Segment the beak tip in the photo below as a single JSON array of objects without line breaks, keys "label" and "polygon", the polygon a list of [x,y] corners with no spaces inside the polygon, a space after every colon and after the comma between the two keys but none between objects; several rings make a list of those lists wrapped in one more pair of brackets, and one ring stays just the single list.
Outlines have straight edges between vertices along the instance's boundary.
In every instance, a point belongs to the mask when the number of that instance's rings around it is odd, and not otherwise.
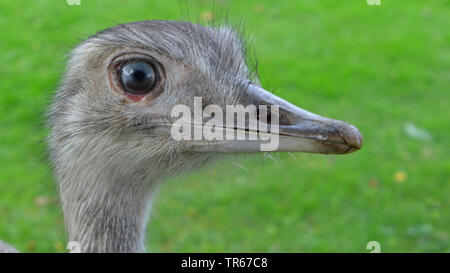
[{"label": "beak tip", "polygon": [[359,130],[354,126],[350,124],[346,124],[349,126],[345,126],[344,133],[343,131],[342,136],[347,144],[348,144],[349,148],[348,152],[352,152],[361,149],[363,142],[363,138]]}]

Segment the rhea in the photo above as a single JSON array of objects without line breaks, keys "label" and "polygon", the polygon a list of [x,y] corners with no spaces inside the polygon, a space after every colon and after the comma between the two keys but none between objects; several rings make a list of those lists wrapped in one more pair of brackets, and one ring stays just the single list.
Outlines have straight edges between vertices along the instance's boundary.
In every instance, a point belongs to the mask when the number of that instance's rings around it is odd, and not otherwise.
[{"label": "rhea", "polygon": [[[171,135],[171,126],[175,122],[170,110],[180,103],[194,108],[194,97],[202,97],[203,106],[214,104],[225,109],[226,105],[275,105],[279,107],[279,116],[269,116],[268,120],[276,118],[279,122],[279,146],[273,151],[284,152],[303,152],[333,154],[345,154],[361,149],[362,137],[357,128],[348,123],[319,116],[304,110],[263,89],[256,74],[248,65],[245,45],[239,33],[228,27],[203,26],[186,22],[166,21],[141,21],[116,26],[100,32],[84,41],[73,50],[59,88],[54,97],[49,113],[49,126],[51,130],[48,139],[51,160],[54,166],[54,174],[58,183],[68,240],[78,242],[83,252],[144,252],[146,226],[156,191],[165,178],[191,170],[229,153],[258,153],[263,140],[198,140],[174,139]],[[223,129],[250,133],[252,129],[228,125]]]}]

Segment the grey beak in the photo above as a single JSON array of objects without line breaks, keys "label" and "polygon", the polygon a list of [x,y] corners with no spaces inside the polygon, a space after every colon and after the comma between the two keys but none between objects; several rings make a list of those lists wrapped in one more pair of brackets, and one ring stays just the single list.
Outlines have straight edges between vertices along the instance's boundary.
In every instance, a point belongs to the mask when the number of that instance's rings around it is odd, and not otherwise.
[{"label": "grey beak", "polygon": [[[247,139],[243,140],[224,140],[202,141],[190,141],[187,147],[189,151],[198,152],[223,152],[227,153],[240,152],[255,152],[268,151],[291,152],[300,152],[334,154],[344,154],[353,152],[361,148],[363,140],[359,130],[354,126],[346,122],[327,118],[309,112],[298,107],[254,84],[250,84],[245,95],[245,103],[248,105],[254,105],[257,109],[261,106],[267,106],[267,110],[274,106],[278,106],[278,112],[274,116],[271,111],[270,121],[266,119],[263,121],[269,130],[262,134],[269,137],[272,142],[272,137],[276,139],[276,147],[269,149],[261,149],[262,145],[268,142],[262,139],[254,140]],[[224,131],[245,131],[246,134],[257,134],[261,135],[261,131],[257,131],[247,128],[241,128],[236,127],[224,127]],[[273,120],[277,120],[276,126],[273,126]]]},{"label": "grey beak", "polygon": [[256,105],[279,105],[279,127],[280,143],[277,151],[323,153],[343,154],[352,152],[360,149],[362,145],[363,139],[358,129],[354,126],[346,122],[327,118],[320,116],[302,109],[254,84],[250,84],[247,90],[248,98],[249,102]]}]

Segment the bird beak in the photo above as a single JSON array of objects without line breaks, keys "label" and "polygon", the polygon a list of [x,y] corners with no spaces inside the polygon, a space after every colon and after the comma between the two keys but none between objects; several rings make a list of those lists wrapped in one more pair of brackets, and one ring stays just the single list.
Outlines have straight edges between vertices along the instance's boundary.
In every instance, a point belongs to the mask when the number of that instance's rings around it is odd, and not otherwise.
[{"label": "bird beak", "polygon": [[[270,129],[267,133],[255,132],[246,128],[245,133],[259,133],[265,136],[265,140],[251,140],[247,139],[243,140],[227,140],[203,142],[192,142],[189,150],[197,152],[253,152],[268,151],[291,152],[300,152],[334,154],[346,154],[360,149],[363,141],[362,136],[356,127],[346,122],[327,118],[320,116],[302,109],[277,96],[254,84],[249,84],[245,97],[247,105],[253,105],[257,107],[264,105],[271,108],[270,121],[265,122]],[[240,130],[235,127],[233,128],[225,128],[225,130]],[[273,113],[274,106],[278,108],[278,113]]]}]

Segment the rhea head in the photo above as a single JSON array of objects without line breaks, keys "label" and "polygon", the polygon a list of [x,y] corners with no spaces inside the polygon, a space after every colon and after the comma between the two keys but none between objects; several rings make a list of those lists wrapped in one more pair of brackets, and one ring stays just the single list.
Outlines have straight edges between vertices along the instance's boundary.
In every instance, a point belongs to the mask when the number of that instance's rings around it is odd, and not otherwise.
[{"label": "rhea head", "polygon": [[[73,50],[60,87],[54,98],[50,113],[51,132],[48,139],[56,176],[59,183],[65,218],[70,240],[79,241],[84,251],[142,251],[145,225],[155,187],[167,176],[192,169],[229,152],[259,152],[258,141],[216,140],[174,140],[171,134],[171,126],[175,120],[170,113],[174,106],[181,104],[193,107],[195,97],[201,97],[204,105],[219,104],[224,110],[226,105],[279,105],[279,145],[276,151],[324,153],[348,153],[361,148],[362,137],[355,127],[345,122],[324,118],[301,109],[261,88],[257,75],[247,67],[245,47],[238,33],[227,27],[202,26],[190,23],[165,21],[144,21],[120,25],[100,32],[84,41]],[[243,130],[234,126],[227,130]]]}]

